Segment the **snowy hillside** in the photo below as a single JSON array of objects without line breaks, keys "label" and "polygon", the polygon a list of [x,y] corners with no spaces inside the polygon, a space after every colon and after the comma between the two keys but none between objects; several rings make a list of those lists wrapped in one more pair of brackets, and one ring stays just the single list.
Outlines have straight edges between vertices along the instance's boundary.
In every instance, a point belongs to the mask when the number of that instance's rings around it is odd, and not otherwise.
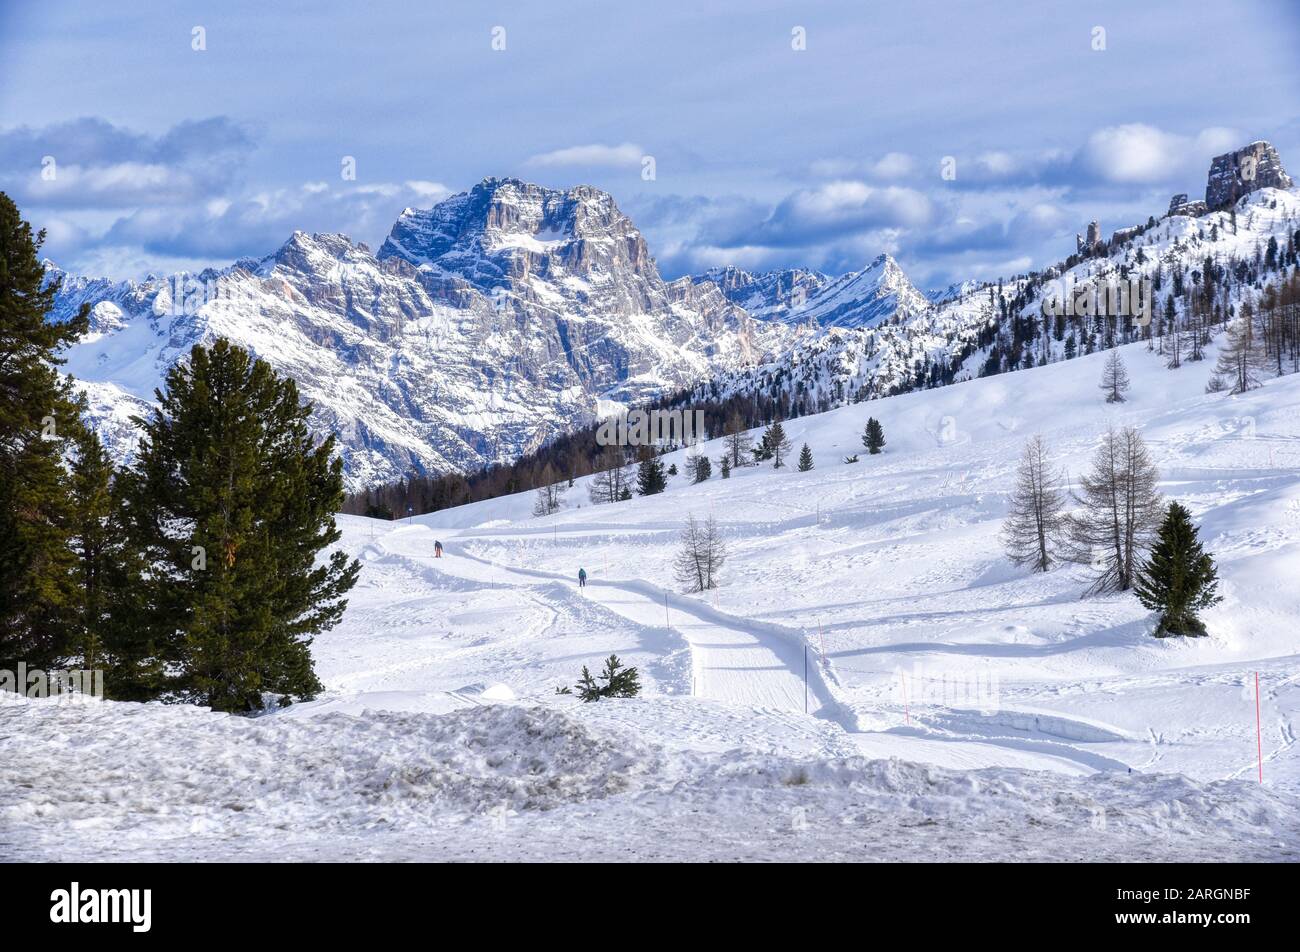
[{"label": "snowy hillside", "polygon": [[[796,412],[814,412],[850,401],[888,396],[918,387],[932,386],[1064,359],[1085,351],[1089,343],[1079,339],[1068,345],[1064,325],[1056,329],[1043,315],[1043,300],[1057,301],[1081,288],[1146,278],[1155,283],[1153,335],[1172,332],[1167,316],[1170,306],[1180,322],[1185,321],[1194,282],[1200,284],[1207,261],[1219,270],[1215,299],[1223,314],[1238,307],[1245,294],[1257,298],[1268,275],[1262,273],[1261,260],[1271,239],[1280,250],[1295,246],[1300,234],[1300,189],[1263,188],[1242,197],[1234,207],[1194,217],[1172,213],[1099,255],[992,283],[967,282],[935,295],[933,303],[919,294],[902,294],[898,300],[910,302],[885,323],[876,326],[844,325],[855,329],[796,339],[789,352],[756,366],[725,371],[718,379],[695,389],[696,396],[755,392],[784,397]],[[809,301],[809,308],[832,292],[834,282]]]},{"label": "snowy hillside", "polygon": [[[793,445],[810,444],[817,467],[808,473],[752,467],[695,486],[673,477],[665,494],[594,507],[580,479],[556,516],[533,518],[531,493],[499,498],[395,524],[345,516],[343,545],[365,565],[342,624],[313,645],[326,694],[253,721],[187,708],[105,703],[88,712],[52,702],[6,701],[5,713],[25,739],[24,777],[38,764],[41,781],[19,795],[13,782],[0,783],[0,824],[56,858],[91,845],[107,857],[713,858],[1294,860],[1300,857],[1300,764],[1294,740],[1300,692],[1300,375],[1278,378],[1241,397],[1205,393],[1209,362],[1169,370],[1141,344],[1121,348],[1135,381],[1129,403],[1106,405],[1098,388],[1104,353],[787,421]],[[1161,491],[1189,506],[1219,567],[1224,602],[1204,614],[1210,638],[1154,640],[1152,616],[1129,594],[1083,598],[1087,570],[1069,566],[1036,576],[1009,566],[997,537],[1017,456],[1029,435],[1040,433],[1074,485],[1110,422],[1139,427],[1161,471]],[[672,556],[686,515],[717,516],[731,550],[719,591],[683,596],[672,582]],[[642,697],[586,705],[554,691],[613,652],[641,670]],[[851,464],[868,411],[884,424],[886,451]],[[128,766],[111,758],[94,755],[128,742],[137,753]],[[109,808],[86,788],[124,790]],[[1256,741],[1256,676],[1259,684],[1261,786]],[[585,590],[573,581],[580,565],[591,575]]]}]

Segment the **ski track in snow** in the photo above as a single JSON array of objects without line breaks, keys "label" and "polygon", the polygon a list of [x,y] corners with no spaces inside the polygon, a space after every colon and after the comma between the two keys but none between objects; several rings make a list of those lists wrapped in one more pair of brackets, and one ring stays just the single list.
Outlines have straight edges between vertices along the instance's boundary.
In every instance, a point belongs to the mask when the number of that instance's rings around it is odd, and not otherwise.
[{"label": "ski track in snow", "polygon": [[[691,647],[695,696],[761,708],[817,714],[836,705],[814,662],[808,660],[808,686],[806,691],[802,670],[808,655],[797,632],[780,638],[776,628],[731,617],[708,606],[640,580],[591,579],[582,591],[587,598],[638,624],[649,626],[662,616],[665,628],[682,633]],[[462,556],[498,571],[524,577],[571,581],[557,573],[507,566],[462,550]]]}]

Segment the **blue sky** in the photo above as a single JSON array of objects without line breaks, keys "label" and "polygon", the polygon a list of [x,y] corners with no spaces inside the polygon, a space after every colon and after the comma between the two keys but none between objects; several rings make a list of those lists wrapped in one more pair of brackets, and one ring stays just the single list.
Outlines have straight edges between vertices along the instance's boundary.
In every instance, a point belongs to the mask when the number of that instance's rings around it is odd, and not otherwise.
[{"label": "blue sky", "polygon": [[[1073,233],[1097,217],[1106,233],[1163,211],[1173,191],[1202,192],[1210,155],[1258,138],[1272,140],[1295,176],[1300,167],[1300,5],[1290,2],[882,2],[580,2],[116,3],[0,2],[0,185],[49,236],[45,254],[71,269],[124,278],[269,254],[295,230],[344,232],[376,247],[403,206],[427,206],[490,175],[513,175],[556,187],[586,182],[610,191],[641,228],[668,277],[728,262],[757,269],[802,265],[839,273],[891,252],[922,287],[1007,273],[1057,260],[1073,249]],[[343,156],[355,157],[356,179],[342,178]],[[956,178],[944,179],[941,162],[954,158]],[[194,50],[194,28],[203,27],[206,49]],[[496,27],[504,28],[505,50],[492,49]],[[646,156],[654,157],[654,179],[642,178]],[[806,49],[793,49],[795,28],[802,27]]]}]

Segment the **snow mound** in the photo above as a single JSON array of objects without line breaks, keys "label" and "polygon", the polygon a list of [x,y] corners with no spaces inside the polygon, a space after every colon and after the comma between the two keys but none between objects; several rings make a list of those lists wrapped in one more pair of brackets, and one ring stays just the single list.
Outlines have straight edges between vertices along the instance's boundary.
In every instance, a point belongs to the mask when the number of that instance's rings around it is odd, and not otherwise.
[{"label": "snow mound", "polygon": [[366,710],[362,715],[328,714],[307,721],[275,715],[252,719],[215,714],[203,708],[107,702],[89,705],[27,700],[0,693],[0,826],[13,834],[57,824],[65,828],[112,830],[125,835],[254,832],[254,827],[294,825],[355,830],[425,825],[432,819],[478,814],[504,805],[511,810],[546,810],[571,801],[589,801],[636,788],[647,774],[662,768],[657,750],[615,733],[598,737],[562,711],[501,705],[474,707],[444,715]]},{"label": "snow mound", "polygon": [[74,705],[0,697],[0,859],[149,858],[524,858],[788,859],[795,857],[952,860],[1018,856],[1027,859],[1296,859],[1300,811],[1295,803],[1243,779],[1200,783],[1176,774],[1097,773],[1084,778],[1002,767],[967,771],[865,757],[797,758],[745,749],[723,753],[675,752],[641,743],[628,732],[593,727],[560,710],[495,704],[443,714],[368,711],[361,715],[329,714],[305,721],[274,714],[249,720],[190,707],[105,702]]}]

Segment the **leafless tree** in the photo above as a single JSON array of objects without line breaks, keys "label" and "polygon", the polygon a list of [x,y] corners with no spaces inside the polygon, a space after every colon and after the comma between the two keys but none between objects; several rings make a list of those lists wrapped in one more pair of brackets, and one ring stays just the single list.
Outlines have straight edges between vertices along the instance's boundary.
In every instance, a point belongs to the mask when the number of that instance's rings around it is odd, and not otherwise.
[{"label": "leafless tree", "polygon": [[1103,372],[1102,380],[1100,387],[1106,394],[1107,403],[1125,402],[1124,393],[1130,389],[1131,384],[1126,368],[1118,350],[1112,350],[1108,356]]},{"label": "leafless tree", "polygon": [[1129,590],[1134,583],[1141,556],[1150,544],[1164,511],[1164,504],[1157,487],[1159,472],[1151,461],[1144,442],[1135,428],[1109,429],[1094,458],[1092,471],[1080,479],[1081,488],[1075,499],[1083,509],[1069,517],[1067,527],[1073,561],[1091,564],[1097,573],[1088,593]]},{"label": "leafless tree", "polygon": [[688,592],[699,592],[718,587],[718,574],[726,558],[726,546],[720,534],[716,520],[711,514],[702,525],[693,515],[689,515],[681,537],[681,548],[676,559],[675,570],[677,579]]},{"label": "leafless tree", "polygon": [[560,479],[551,464],[547,463],[543,469],[541,476],[543,483],[537,491],[533,514],[539,517],[550,515],[560,510],[561,500],[568,487],[566,482]]},{"label": "leafless tree", "polygon": [[1215,368],[1215,374],[1224,380],[1227,388],[1233,394],[1243,393],[1260,385],[1262,376],[1269,366],[1266,352],[1256,333],[1253,304],[1247,297],[1241,304],[1238,317],[1229,326]]},{"label": "leafless tree", "polygon": [[1048,464],[1046,444],[1041,436],[1033,436],[1026,445],[1017,472],[1016,483],[1011,495],[1008,514],[1003,526],[1002,539],[1011,562],[1019,566],[1031,566],[1034,572],[1046,572],[1053,563],[1053,550],[1059,546],[1064,526],[1066,497],[1059,487],[1062,481],[1060,474]]},{"label": "leafless tree", "polygon": [[598,470],[591,483],[588,494],[593,502],[598,504],[616,502],[627,497],[631,490],[632,484],[624,450],[616,445],[610,445],[605,447],[597,463]]},{"label": "leafless tree", "polygon": [[731,462],[731,469],[752,464],[752,439],[748,434],[739,413],[733,411],[726,424],[725,431],[726,435],[725,446]]}]

